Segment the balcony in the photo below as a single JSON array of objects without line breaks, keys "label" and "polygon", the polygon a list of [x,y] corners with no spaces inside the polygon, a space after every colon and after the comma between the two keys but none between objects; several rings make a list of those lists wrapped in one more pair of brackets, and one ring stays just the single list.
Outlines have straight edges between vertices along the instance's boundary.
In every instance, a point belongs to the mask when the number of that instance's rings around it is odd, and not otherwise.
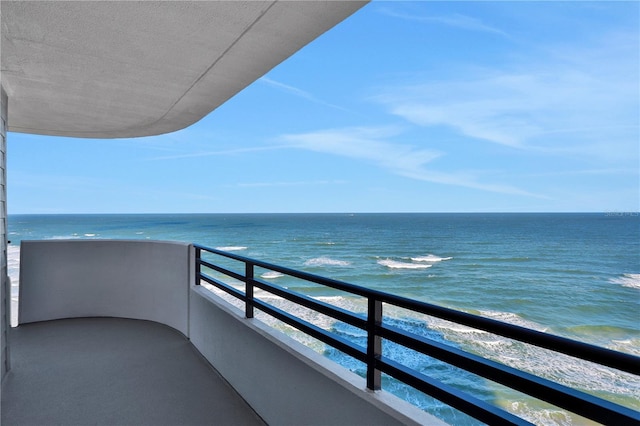
[{"label": "balcony", "polygon": [[[526,420],[418,372],[385,356],[382,343],[390,341],[597,422],[620,424],[640,423],[640,414],[634,410],[563,385],[393,327],[386,322],[384,309],[391,306],[507,337],[528,344],[635,375],[640,374],[640,360],[634,356],[383,293],[197,245],[167,242],[100,240],[22,241],[20,290],[19,325],[10,335],[11,369],[3,384],[2,420],[9,424],[202,424],[344,425],[441,424],[440,420],[380,389],[382,372],[488,424],[530,424]],[[255,269],[268,270],[363,297],[367,312],[350,312],[256,278]],[[253,317],[255,312],[275,318],[358,360],[367,367],[362,378]],[[268,302],[272,296],[303,307],[320,316],[326,316],[367,333],[364,346],[345,339]]]},{"label": "balcony", "polygon": [[263,421],[218,373],[198,353],[184,336],[169,327],[148,321],[113,318],[80,318],[24,324],[12,332],[12,369],[4,383],[2,407],[2,423],[13,425],[67,425],[78,424],[149,425],[210,424],[213,418],[220,424],[235,425],[263,425]]},{"label": "balcony", "polygon": [[437,420],[392,395],[367,390],[363,379],[254,319],[245,319],[242,313],[195,283],[194,246],[182,243],[143,241],[85,240],[22,241],[18,325],[9,335],[11,370],[3,381],[1,422],[13,425],[55,424],[146,425],[196,425],[200,424],[251,425],[347,424],[351,425],[438,424]]}]

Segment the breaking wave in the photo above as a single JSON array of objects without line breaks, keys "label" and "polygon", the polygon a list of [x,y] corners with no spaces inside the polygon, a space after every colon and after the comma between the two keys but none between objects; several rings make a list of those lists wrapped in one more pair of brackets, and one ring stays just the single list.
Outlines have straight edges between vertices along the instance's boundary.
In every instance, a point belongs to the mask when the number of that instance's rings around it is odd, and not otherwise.
[{"label": "breaking wave", "polygon": [[[506,365],[600,396],[623,400],[625,404],[635,408],[640,397],[640,385],[633,375],[577,359],[486,332],[432,317],[388,306],[386,310],[385,323],[424,337],[465,350]],[[538,404],[534,399],[494,385],[471,374],[444,363],[394,344],[387,342],[384,349],[385,355],[425,374],[456,386],[462,390],[487,401],[501,401],[503,407],[515,414],[541,425],[564,424],[574,424],[570,414]],[[365,345],[367,335],[364,331],[276,297],[260,292],[255,295],[296,316],[334,333],[356,344]],[[301,332],[283,324],[263,313],[259,312],[256,317],[354,372],[362,376],[365,370],[362,363],[313,339]],[[387,390],[444,419],[456,419],[456,414],[450,412],[450,408],[423,396],[400,383],[393,380],[384,385]],[[548,331],[546,327],[538,323],[528,320],[513,312],[483,310],[472,313],[543,332]],[[366,301],[356,297],[330,296],[318,298],[328,303],[355,312],[366,312]],[[614,347],[638,344],[636,339],[624,340],[612,341]],[[231,301],[241,309],[240,300]],[[214,289],[221,297],[230,297]]]},{"label": "breaking wave", "polygon": [[640,289],[640,274],[628,273],[630,274],[624,274],[620,277],[610,279],[609,282],[622,285],[624,287]]},{"label": "breaking wave", "polygon": [[279,278],[285,276],[285,275],[279,272],[275,271],[269,271],[260,275],[261,278],[268,279],[274,279]]},{"label": "breaking wave", "polygon": [[342,267],[351,265],[351,263],[347,261],[333,259],[328,257],[324,257],[313,258],[306,261],[304,263],[305,266],[319,267],[330,266],[340,266]]},{"label": "breaking wave", "polygon": [[389,259],[381,259],[376,262],[380,265],[392,269],[424,269],[429,268],[433,265],[422,263],[414,263],[402,262]]},{"label": "breaking wave", "polygon": [[411,260],[415,262],[438,262],[443,261],[450,260],[453,258],[451,257],[441,257],[431,254],[426,255],[428,256],[411,257]]},{"label": "breaking wave", "polygon": [[217,250],[226,251],[238,251],[245,250],[248,248],[245,246],[223,246],[219,247],[216,247]]}]

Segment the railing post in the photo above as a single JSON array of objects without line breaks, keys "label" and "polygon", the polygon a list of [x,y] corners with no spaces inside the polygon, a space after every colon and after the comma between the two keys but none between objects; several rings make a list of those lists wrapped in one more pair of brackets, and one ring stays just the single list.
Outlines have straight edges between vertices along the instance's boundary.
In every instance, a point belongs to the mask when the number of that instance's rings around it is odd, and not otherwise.
[{"label": "railing post", "polygon": [[201,277],[201,250],[199,247],[195,247],[195,285],[200,285]]},{"label": "railing post", "polygon": [[376,299],[371,295],[368,300],[367,335],[367,388],[373,390],[377,390],[381,389],[381,372],[376,368],[376,364],[382,353],[382,338],[376,333],[377,329],[382,323],[382,301]]},{"label": "railing post", "polygon": [[247,262],[245,265],[245,293],[246,297],[245,306],[245,318],[254,318],[254,307],[253,303],[254,293],[254,287],[253,283],[254,277],[254,264]]}]

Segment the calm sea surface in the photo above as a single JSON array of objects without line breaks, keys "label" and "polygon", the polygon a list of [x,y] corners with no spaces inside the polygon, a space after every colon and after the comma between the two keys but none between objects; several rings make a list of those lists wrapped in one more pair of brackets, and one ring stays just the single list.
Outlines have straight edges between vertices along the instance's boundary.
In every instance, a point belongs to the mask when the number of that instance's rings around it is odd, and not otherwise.
[{"label": "calm sea surface", "polygon": [[[636,214],[200,214],[178,215],[9,215],[9,272],[13,282],[18,283],[19,242],[28,239],[96,238],[153,239],[188,241],[236,252],[249,257],[465,311],[618,350],[640,355],[640,217]],[[640,384],[634,377],[519,344],[503,338],[399,311],[391,321],[399,326],[498,361],[539,374],[640,410]],[[539,424],[584,424],[583,420],[437,362],[389,345],[385,353],[441,380],[486,399]],[[424,396],[387,379],[383,387],[457,425],[475,423]],[[264,273],[263,278],[354,310],[364,309],[361,301],[329,290],[307,287],[280,274]],[[313,348],[362,375],[363,367],[342,354],[309,341]],[[337,323],[327,326],[353,341],[364,342],[364,336],[358,331]],[[295,337],[305,339],[285,327],[276,325]]]}]

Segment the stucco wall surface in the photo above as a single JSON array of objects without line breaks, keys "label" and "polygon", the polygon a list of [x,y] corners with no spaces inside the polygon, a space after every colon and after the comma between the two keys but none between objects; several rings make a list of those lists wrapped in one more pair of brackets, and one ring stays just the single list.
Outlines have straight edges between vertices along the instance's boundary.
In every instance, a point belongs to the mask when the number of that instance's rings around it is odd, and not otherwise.
[{"label": "stucco wall surface", "polygon": [[444,424],[437,419],[386,392],[380,391],[374,393],[365,389],[365,380],[323,357],[312,350],[266,326],[257,319],[244,319],[241,312],[200,286],[193,286],[191,291],[190,334],[192,343],[242,396],[269,425],[348,425],[352,426]]},{"label": "stucco wall surface", "polygon": [[19,314],[19,324],[56,319],[80,317],[118,317],[156,321],[174,328],[188,336],[188,298],[190,269],[188,244],[155,241],[119,240],[74,240],[26,241],[21,242]]}]

